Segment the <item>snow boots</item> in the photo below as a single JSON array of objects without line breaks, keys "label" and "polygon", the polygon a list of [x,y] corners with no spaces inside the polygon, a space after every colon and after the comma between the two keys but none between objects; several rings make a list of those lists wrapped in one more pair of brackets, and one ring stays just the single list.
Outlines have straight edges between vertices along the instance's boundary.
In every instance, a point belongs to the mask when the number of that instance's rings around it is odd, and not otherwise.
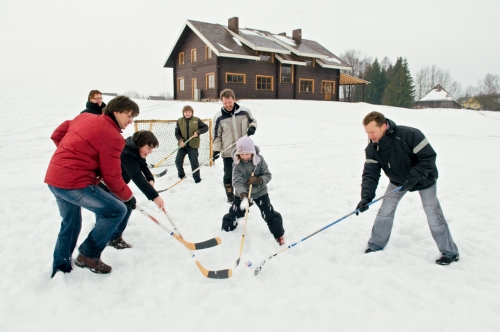
[{"label": "snow boots", "polygon": [[231,204],[232,204],[234,199],[234,195],[233,190],[232,183],[228,183],[230,184],[224,184],[227,197],[227,202]]},{"label": "snow boots", "polygon": [[91,272],[101,274],[107,274],[111,272],[112,268],[108,265],[102,262],[100,258],[96,259],[91,259],[79,254],[75,261],[75,265],[82,268],[86,268],[90,269]]},{"label": "snow boots", "polygon": [[119,238],[112,240],[111,239],[108,243],[108,246],[114,247],[114,248],[119,250],[124,249],[131,248],[132,246],[124,241],[122,237],[120,236]]},{"label": "snow boots", "polygon": [[436,260],[436,264],[441,265],[448,265],[452,263],[452,262],[456,262],[459,261],[459,256],[451,257],[442,256],[440,259]]}]

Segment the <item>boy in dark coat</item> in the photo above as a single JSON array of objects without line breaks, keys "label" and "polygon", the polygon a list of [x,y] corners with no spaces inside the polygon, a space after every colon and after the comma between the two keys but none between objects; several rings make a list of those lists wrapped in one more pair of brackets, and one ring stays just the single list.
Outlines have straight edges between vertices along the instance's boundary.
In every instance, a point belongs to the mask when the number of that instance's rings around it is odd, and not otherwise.
[{"label": "boy in dark coat", "polygon": [[240,205],[243,202],[249,203],[244,199],[248,197],[249,186],[252,185],[251,197],[260,210],[262,217],[266,222],[270,231],[280,246],[284,244],[284,233],[282,217],[280,213],[274,210],[269,198],[267,184],[271,180],[272,176],[265,161],[263,156],[259,154],[260,151],[258,147],[254,146],[252,139],[247,136],[243,136],[236,142],[236,149],[233,150],[232,155],[234,161],[232,175],[232,182],[234,186],[235,194],[234,199],[228,214],[224,215],[222,223],[222,229],[226,231],[233,231],[238,225],[237,218],[242,218],[245,214],[245,208],[241,209]]},{"label": "boy in dark coat", "polygon": [[98,90],[91,90],[88,96],[88,100],[86,104],[86,109],[80,113],[89,113],[93,114],[100,115],[103,113],[103,109],[107,106],[106,105],[103,101],[102,95],[100,91]]},{"label": "boy in dark coat", "polygon": [[[176,138],[180,147],[177,153],[175,162],[178,173],[178,177],[181,179],[185,177],[185,173],[183,168],[183,164],[185,156],[188,155],[190,161],[191,167],[193,171],[199,168],[198,155],[198,150],[200,143],[199,135],[206,133],[208,130],[208,125],[201,121],[198,117],[194,117],[194,111],[192,107],[188,105],[184,106],[182,112],[184,116],[178,119],[175,131]],[[201,181],[199,170],[192,174],[196,184]],[[187,144],[183,143],[191,138],[191,139]]]},{"label": "boy in dark coat", "polygon": [[[125,146],[121,154],[122,179],[128,184],[132,180],[135,184],[147,198],[155,203],[160,210],[164,211],[164,202],[154,187],[154,178],[147,165],[146,158],[155,148],[159,146],[159,142],[155,136],[151,131],[142,130],[134,133],[133,136],[129,137],[125,140]],[[110,240],[108,245],[118,249],[122,249],[131,248],[131,245],[124,241],[122,235],[127,225],[132,209],[129,208],[125,216],[117,227]],[[99,185],[103,190],[109,191],[103,181]]]}]

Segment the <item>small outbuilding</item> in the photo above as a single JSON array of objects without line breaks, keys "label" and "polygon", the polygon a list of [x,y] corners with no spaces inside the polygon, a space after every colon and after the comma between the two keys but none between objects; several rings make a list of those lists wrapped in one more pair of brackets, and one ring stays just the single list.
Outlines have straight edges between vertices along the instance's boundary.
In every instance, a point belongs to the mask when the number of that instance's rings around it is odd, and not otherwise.
[{"label": "small outbuilding", "polygon": [[417,101],[414,108],[463,108],[440,84],[438,84],[418,101]]}]

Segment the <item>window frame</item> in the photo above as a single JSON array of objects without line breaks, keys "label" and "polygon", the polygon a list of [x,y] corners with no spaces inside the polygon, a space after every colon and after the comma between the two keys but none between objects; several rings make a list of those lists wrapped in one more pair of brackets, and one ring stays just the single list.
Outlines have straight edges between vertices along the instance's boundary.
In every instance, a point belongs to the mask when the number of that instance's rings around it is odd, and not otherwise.
[{"label": "window frame", "polygon": [[[191,63],[196,62],[197,62],[197,52],[196,48],[192,49],[191,50]],[[193,55],[194,53],[194,57]]]},{"label": "window frame", "polygon": [[[314,93],[314,79],[304,78],[300,78],[299,81],[299,93],[315,94]],[[312,91],[302,91],[301,88],[302,87],[301,84],[303,81],[308,81],[312,82]]]},{"label": "window frame", "polygon": [[[258,91],[267,91],[271,92],[274,91],[274,78],[273,76],[265,75],[256,75],[256,81],[255,90]],[[268,78],[270,79],[270,83],[265,82],[267,83],[264,84],[270,84],[270,89],[259,89],[258,86],[259,82],[259,78]],[[260,84],[262,85],[263,83],[261,82]]]},{"label": "window frame", "polygon": [[[225,75],[225,83],[228,84],[246,84],[246,74],[230,72],[226,72]],[[243,82],[235,82],[231,81],[231,82],[228,81],[228,77],[229,75],[234,76],[242,76],[243,78]]]},{"label": "window frame", "polygon": [[179,52],[178,57],[178,64],[180,65],[184,65],[185,63],[185,56],[184,52]]},{"label": "window frame", "polygon": [[[177,91],[180,92],[186,91],[185,90],[185,81],[184,77],[178,77],[177,80]],[[181,79],[182,81],[182,90],[181,87]]]},{"label": "window frame", "polygon": [[[213,72],[209,73],[207,73],[206,76],[206,89],[208,90],[215,89],[215,73]],[[210,87],[209,76],[213,76],[213,87]]]},{"label": "window frame", "polygon": [[210,47],[206,46],[205,47],[205,60],[209,60],[213,58],[212,52],[213,53]]},{"label": "window frame", "polygon": [[333,83],[333,91],[330,93],[333,95],[337,94],[335,93],[336,89],[336,81],[334,80],[322,80],[321,83],[321,94],[325,94],[324,89],[325,82],[326,83]]},{"label": "window frame", "polygon": [[[292,64],[289,65],[290,67],[291,71],[291,81],[289,82],[283,82],[282,79],[282,68],[283,64],[280,63],[280,83],[282,83],[289,84],[294,83],[294,65]],[[288,64],[286,64],[287,66],[288,66]]]}]

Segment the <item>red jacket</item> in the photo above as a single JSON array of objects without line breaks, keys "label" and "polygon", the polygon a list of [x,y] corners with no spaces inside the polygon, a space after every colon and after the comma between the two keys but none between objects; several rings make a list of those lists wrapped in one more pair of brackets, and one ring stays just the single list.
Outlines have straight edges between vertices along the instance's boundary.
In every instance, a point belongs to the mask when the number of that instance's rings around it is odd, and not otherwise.
[{"label": "red jacket", "polygon": [[51,137],[57,147],[48,167],[45,178],[45,183],[58,188],[67,189],[77,189],[84,188],[92,184],[97,185],[99,181],[98,174],[102,177],[111,192],[123,201],[129,200],[133,194],[122,178],[121,161],[120,156],[125,144],[120,128],[111,117],[104,115],[96,115],[88,113],[83,113],[71,120],[64,122],[55,130]]}]

